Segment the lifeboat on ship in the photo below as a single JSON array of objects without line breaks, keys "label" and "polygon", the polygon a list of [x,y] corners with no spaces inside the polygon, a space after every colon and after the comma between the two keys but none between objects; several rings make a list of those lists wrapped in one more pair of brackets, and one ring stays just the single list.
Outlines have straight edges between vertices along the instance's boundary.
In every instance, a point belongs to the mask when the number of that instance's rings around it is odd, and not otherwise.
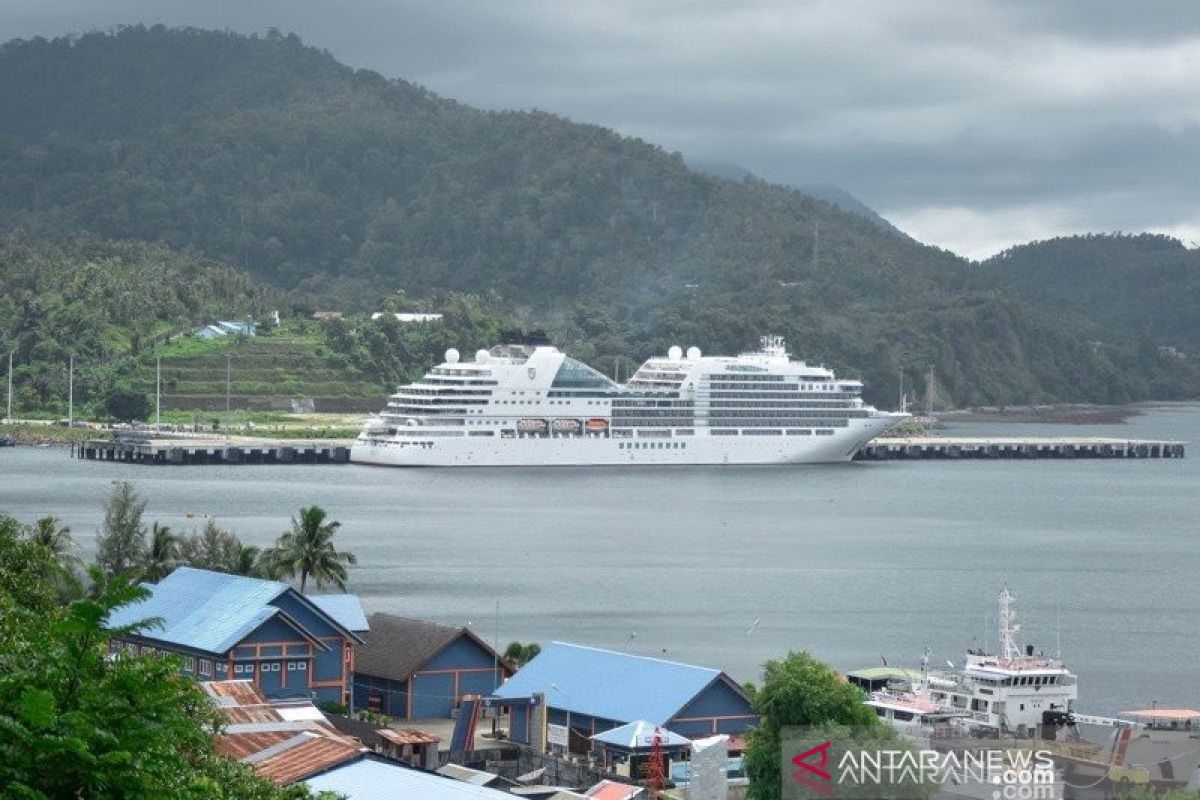
[{"label": "lifeboat on ship", "polygon": [[578,419],[563,418],[554,420],[551,427],[554,433],[561,434],[568,434],[577,435],[581,432],[583,425],[582,421]]},{"label": "lifeboat on ship", "polygon": [[546,419],[527,418],[518,420],[517,425],[518,432],[525,435],[544,435],[549,430],[549,424]]},{"label": "lifeboat on ship", "polygon": [[602,433],[607,431],[609,427],[609,420],[605,418],[591,418],[593,419],[588,419],[585,425],[586,431],[590,433]]}]

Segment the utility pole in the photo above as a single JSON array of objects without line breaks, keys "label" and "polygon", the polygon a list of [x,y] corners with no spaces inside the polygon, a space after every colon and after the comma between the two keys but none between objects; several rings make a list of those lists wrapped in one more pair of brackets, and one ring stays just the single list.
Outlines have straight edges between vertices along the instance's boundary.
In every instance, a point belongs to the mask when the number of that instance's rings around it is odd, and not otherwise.
[{"label": "utility pole", "polygon": [[226,357],[227,362],[226,377],[226,412],[230,411],[231,407],[231,357],[228,353]]},{"label": "utility pole", "polygon": [[73,427],[74,418],[73,413],[73,383],[74,357],[72,354],[69,361],[69,386],[68,409],[68,426]]},{"label": "utility pole", "polygon": [[10,351],[8,362],[7,391],[7,404],[6,419],[11,422],[12,418],[12,403],[13,381],[13,352]]},{"label": "utility pole", "polygon": [[161,429],[161,356],[156,359],[156,430]]}]

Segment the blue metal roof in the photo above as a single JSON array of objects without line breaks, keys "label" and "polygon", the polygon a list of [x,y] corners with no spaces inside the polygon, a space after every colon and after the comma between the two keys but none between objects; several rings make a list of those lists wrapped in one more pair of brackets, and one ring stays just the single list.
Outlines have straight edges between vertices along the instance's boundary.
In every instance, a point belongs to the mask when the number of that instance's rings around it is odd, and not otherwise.
[{"label": "blue metal roof", "polygon": [[620,722],[644,720],[661,726],[678,713],[703,690],[721,675],[719,670],[561,642],[551,642],[542,652],[496,690],[495,695],[502,698],[528,697],[535,693],[544,693],[549,707]]},{"label": "blue metal roof", "polygon": [[292,590],[287,584],[185,567],[180,567],[150,589],[152,593],[146,600],[115,609],[105,623],[110,627],[120,627],[158,616],[163,627],[144,629],[140,636],[214,654],[223,654],[268,619],[278,614],[294,626],[296,622],[270,603],[280,595]]},{"label": "blue metal roof", "polygon": [[355,595],[349,594],[330,594],[328,595],[309,595],[308,599],[327,615],[348,630],[358,633],[369,631],[369,625],[359,598]]},{"label": "blue metal roof", "polygon": [[329,791],[344,796],[349,800],[464,800],[480,798],[512,799],[513,795],[503,791],[462,782],[433,773],[373,759],[368,757],[330,770],[304,781],[312,791]]},{"label": "blue metal roof", "polygon": [[683,736],[644,720],[638,720],[589,737],[596,742],[629,750],[651,750],[657,732],[661,746],[670,748],[683,747],[690,747],[691,741]]}]

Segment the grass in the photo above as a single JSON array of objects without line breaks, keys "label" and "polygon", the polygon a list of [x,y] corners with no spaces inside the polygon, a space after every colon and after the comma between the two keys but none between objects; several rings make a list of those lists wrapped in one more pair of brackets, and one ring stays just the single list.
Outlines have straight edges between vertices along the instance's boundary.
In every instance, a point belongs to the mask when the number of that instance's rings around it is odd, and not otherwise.
[{"label": "grass", "polygon": [[86,428],[73,428],[57,425],[49,425],[39,422],[23,422],[19,421],[9,423],[0,423],[0,437],[7,437],[23,444],[68,444],[99,436],[101,432]]}]

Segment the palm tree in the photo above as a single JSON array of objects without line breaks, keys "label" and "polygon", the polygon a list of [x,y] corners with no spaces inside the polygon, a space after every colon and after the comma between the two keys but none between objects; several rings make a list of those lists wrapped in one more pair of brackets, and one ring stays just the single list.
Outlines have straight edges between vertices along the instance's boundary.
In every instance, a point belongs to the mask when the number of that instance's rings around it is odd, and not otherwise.
[{"label": "palm tree", "polygon": [[262,555],[263,559],[278,576],[290,578],[300,574],[300,591],[304,593],[310,576],[316,581],[318,588],[329,582],[344,590],[347,579],[345,564],[357,564],[357,558],[351,553],[339,553],[332,544],[332,538],[340,526],[340,521],[326,521],[328,512],[316,505],[300,509],[298,517],[292,519],[292,530],[281,535],[273,548]]},{"label": "palm tree", "polygon": [[73,552],[76,545],[68,526],[64,525],[55,516],[47,516],[39,519],[32,525],[27,528],[27,534],[29,539],[44,548],[56,562],[65,567],[70,567],[75,563],[76,559]]},{"label": "palm tree", "polygon": [[239,548],[237,553],[230,566],[232,574],[250,577],[267,577],[268,570],[264,560],[265,553],[255,546],[242,544]]},{"label": "palm tree", "polygon": [[151,528],[149,545],[143,557],[142,570],[144,579],[153,582],[157,582],[172,572],[179,563],[180,549],[180,538],[173,533],[169,527],[158,522],[154,522]]}]

